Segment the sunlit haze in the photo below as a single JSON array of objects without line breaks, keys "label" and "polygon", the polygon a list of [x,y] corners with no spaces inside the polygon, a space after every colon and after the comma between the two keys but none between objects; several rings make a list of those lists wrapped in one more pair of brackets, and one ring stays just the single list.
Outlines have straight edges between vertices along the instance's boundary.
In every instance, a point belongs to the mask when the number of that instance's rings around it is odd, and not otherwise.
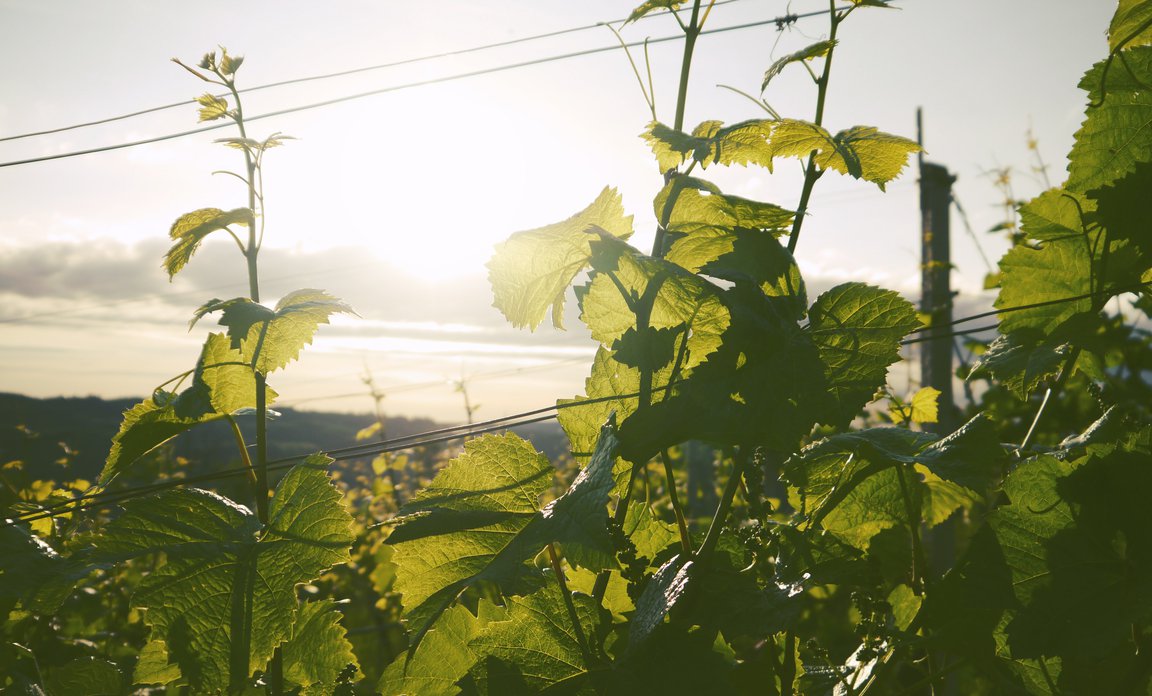
[{"label": "sunlit haze", "polygon": [[[611,32],[590,25],[627,16],[634,2],[513,0],[499,2],[165,3],[113,0],[97,3],[0,0],[0,58],[8,68],[0,111],[0,138],[114,116],[193,98],[205,88],[168,59],[194,63],[219,44],[246,58],[237,80],[245,87],[393,62],[579,27],[591,28],[502,47],[253,92],[244,97],[245,114],[256,115],[388,88],[384,93],[252,122],[254,137],[281,131],[298,139],[268,153],[265,173],[267,237],[260,264],[265,301],[301,287],[319,287],[349,302],[359,313],[323,327],[303,358],[272,378],[284,406],[366,412],[372,404],[362,380],[368,374],[386,393],[387,412],[459,422],[465,415],[454,381],[464,380],[481,419],[534,409],[581,392],[594,348],[569,301],[567,330],[516,331],[493,307],[485,266],[494,245],[513,232],[562,220],[591,202],[606,184],[617,187],[636,222],[635,244],[649,246],[655,225],[650,202],[663,181],[640,134],[651,118],[624,52],[616,50],[529,65],[520,64],[614,44]],[[242,167],[238,153],[211,142],[232,132],[222,130],[117,150],[0,169],[0,390],[39,396],[140,396],[193,365],[210,321],[186,330],[193,310],[207,299],[247,294],[243,262],[226,234],[210,238],[185,272],[170,283],[160,264],[172,220],[194,208],[244,206],[244,190],[233,177],[212,172]],[[898,10],[861,10],[845,24],[832,75],[827,120],[832,131],[862,123],[915,139],[915,110],[923,106],[927,157],[959,175],[956,192],[987,255],[995,261],[1007,244],[987,231],[1004,215],[989,171],[1012,166],[1017,197],[1027,198],[1044,190],[1025,140],[1030,129],[1057,185],[1084,105],[1075,77],[1106,53],[1105,31],[1114,3],[1071,0],[936,2],[897,0]],[[918,204],[914,164],[882,194],[874,185],[829,174],[819,182],[797,259],[816,292],[851,278],[918,295]],[[720,84],[756,94],[768,64],[827,35],[825,17],[704,36],[696,49],[686,122],[763,118],[756,105]],[[0,142],[0,163],[36,158],[196,129],[197,108],[191,104],[93,127]],[[707,171],[727,192],[795,207],[801,178],[790,161],[773,174],[757,168]],[[709,27],[734,26],[827,7],[813,0],[736,0],[715,6]],[[953,218],[955,281],[969,307],[991,302],[979,292],[986,267],[959,218]],[[673,40],[650,47],[659,119],[672,121],[681,43]],[[815,94],[803,69],[778,77],[765,96],[782,115],[811,119]],[[621,29],[628,42],[676,34],[675,23],[663,15]]]}]

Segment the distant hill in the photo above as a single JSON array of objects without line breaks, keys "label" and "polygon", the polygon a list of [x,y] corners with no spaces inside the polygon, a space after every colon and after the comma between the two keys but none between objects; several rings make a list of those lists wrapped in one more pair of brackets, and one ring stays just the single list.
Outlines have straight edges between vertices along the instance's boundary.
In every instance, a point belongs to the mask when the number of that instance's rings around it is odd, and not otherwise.
[{"label": "distant hill", "polygon": [[[74,452],[68,472],[53,472],[71,478],[94,478],[103,466],[112,438],[119,429],[123,412],[140,401],[129,399],[106,400],[95,397],[38,399],[10,393],[0,393],[0,464],[17,459],[38,467],[56,468],[51,465],[64,454],[61,443]],[[356,432],[374,422],[371,415],[300,411],[283,407],[280,417],[269,422],[269,459],[276,459],[355,445]],[[237,459],[235,440],[224,423],[212,423],[194,429],[173,440],[174,453],[200,465],[216,462],[230,463]],[[556,422],[532,424],[515,430],[552,459],[567,451],[567,440]],[[429,419],[411,419],[397,416],[387,418],[387,433],[390,438],[413,435],[446,427]],[[252,418],[240,419],[248,442],[253,444]]]}]

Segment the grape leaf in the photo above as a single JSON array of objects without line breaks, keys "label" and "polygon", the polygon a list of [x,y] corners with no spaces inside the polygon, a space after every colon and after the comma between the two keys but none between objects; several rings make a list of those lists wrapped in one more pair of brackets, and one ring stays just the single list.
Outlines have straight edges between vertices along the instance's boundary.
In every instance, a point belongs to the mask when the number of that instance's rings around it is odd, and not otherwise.
[{"label": "grape leaf", "polygon": [[[729,320],[728,311],[721,301],[717,287],[663,259],[642,255],[633,248],[615,238],[605,235],[592,244],[591,264],[595,272],[587,284],[577,294],[581,309],[581,318],[589,328],[593,339],[615,350],[627,350],[629,341],[643,342],[654,337],[646,329],[671,330],[681,337],[676,343],[676,352],[683,355],[679,370],[686,374],[718,347]],[[650,354],[646,347],[632,347],[639,354]],[[665,365],[646,365],[649,372],[661,369]],[[645,322],[638,323],[639,313],[647,314]]]},{"label": "grape leaf", "polygon": [[171,279],[185,266],[197,250],[202,241],[213,232],[226,229],[232,225],[250,225],[252,218],[252,211],[248,208],[238,208],[227,211],[216,208],[203,208],[183,215],[174,222],[168,234],[175,242],[166,254],[164,260],[164,265]]},{"label": "grape leaf", "polygon": [[1105,456],[1088,456],[1066,462],[1047,454],[1021,464],[1007,480],[1004,490],[1012,504],[1001,507],[989,518],[1012,575],[1014,594],[1022,606],[1005,628],[1013,658],[1033,658],[1058,655],[1081,660],[1105,661],[1114,654],[1131,654],[1131,626],[1152,618],[1152,557],[1147,552],[1152,539],[1152,514],[1143,501],[1152,484],[1148,450],[1132,451],[1127,445]]},{"label": "grape leaf", "polygon": [[[240,410],[255,407],[256,380],[243,354],[231,348],[224,334],[209,334],[201,351],[191,386],[178,396],[160,389],[150,398],[125,411],[121,427],[112,440],[110,451],[98,480],[98,485],[104,486],[140,458],[168,440],[200,424],[221,419]],[[278,395],[270,388],[266,388],[266,403],[271,403]]]},{"label": "grape leaf", "polygon": [[636,602],[636,610],[631,619],[629,626],[629,649],[633,650],[645,641],[684,595],[692,575],[694,562],[683,558],[678,554],[665,563],[650,579],[643,592]]},{"label": "grape leaf", "polygon": [[666,9],[673,10],[678,8],[682,5],[684,0],[647,0],[633,10],[625,22],[627,24],[636,21],[651,12],[658,9]]},{"label": "grape leaf", "polygon": [[53,614],[69,595],[77,582],[89,574],[95,567],[75,557],[64,557],[23,525],[11,519],[4,519],[0,525],[0,600],[19,602],[24,610],[47,614]]},{"label": "grape leaf", "polygon": [[338,678],[349,665],[356,665],[357,661],[340,620],[342,615],[332,600],[301,602],[287,642],[281,647],[283,655],[283,675],[286,681],[304,688],[303,694],[322,693],[331,693]]},{"label": "grape leaf", "polygon": [[788,232],[794,213],[774,204],[747,199],[722,193],[719,188],[707,181],[687,176],[676,176],[657,194],[653,205],[655,215],[669,233],[676,235],[691,235],[706,231],[726,231],[735,228],[743,228],[768,231],[776,238]]},{"label": "grape leaf", "polygon": [[1145,87],[1152,79],[1152,47],[1142,46],[1123,51],[1123,65],[1113,65],[1107,72],[1106,91],[1103,83],[1107,61],[1100,61],[1087,72],[1079,84],[1080,88],[1086,90],[1093,105],[1087,110],[1087,117],[1075,135],[1075,141],[1069,155],[1069,177],[1065,187],[1070,191],[1084,192],[1110,185],[1135,169],[1138,163],[1152,161],[1152,93]]},{"label": "grape leaf", "polygon": [[356,314],[350,306],[321,290],[300,289],[283,296],[273,310],[245,298],[236,298],[229,300],[212,300],[197,309],[193,323],[208,313],[221,311],[220,325],[227,327],[232,348],[240,352],[253,369],[265,375],[282,368],[297,358],[304,347],[311,343],[319,325],[329,323],[330,316],[337,313]]},{"label": "grape leaf", "polygon": [[[707,121],[700,124],[691,136],[656,121],[652,121],[641,136],[649,145],[655,155],[661,172],[674,170],[689,158],[705,163],[709,161],[709,154],[712,150],[711,137],[722,124],[718,121]],[[658,213],[658,218],[662,218]]]},{"label": "grape leaf", "polygon": [[47,669],[44,678],[44,686],[50,696],[67,696],[71,694],[83,694],[87,696],[118,696],[124,692],[123,676],[112,662],[89,656],[74,659],[60,666]]},{"label": "grape leaf", "polygon": [[765,90],[771,80],[782,72],[790,64],[806,61],[825,56],[839,43],[835,40],[822,40],[801,50],[777,60],[766,70],[762,82],[761,93]]},{"label": "grape leaf", "polygon": [[825,374],[829,388],[829,406],[822,420],[839,428],[847,425],[885,382],[888,366],[898,361],[901,341],[907,333],[920,326],[914,307],[896,293],[860,283],[844,283],[822,294],[811,308],[809,332],[825,365]]},{"label": "grape leaf", "polygon": [[[478,659],[461,684],[465,694],[484,694],[491,695],[539,693],[583,693],[595,678],[596,666],[589,663],[580,639],[554,586],[524,597],[508,599],[508,620],[490,622],[468,646]],[[606,612],[588,595],[573,593],[571,597],[585,637],[594,642],[600,642],[612,626]]]},{"label": "grape leaf", "polygon": [[140,651],[133,675],[133,683],[143,685],[165,685],[180,679],[181,673],[178,665],[169,662],[169,655],[166,642],[161,640],[149,640]]},{"label": "grape leaf", "polygon": [[938,400],[941,392],[933,387],[924,387],[917,391],[907,403],[901,404],[894,402],[890,405],[889,415],[895,425],[906,421],[919,424],[938,422]]},{"label": "grape leaf", "polygon": [[205,93],[195,100],[200,104],[199,117],[199,122],[215,120],[225,117],[227,115],[228,107],[227,101],[210,93]]},{"label": "grape leaf", "polygon": [[624,240],[631,235],[632,216],[625,216],[619,194],[613,188],[605,188],[593,203],[582,211],[562,222],[531,230],[517,232],[496,247],[496,252],[488,263],[489,279],[494,295],[494,304],[514,326],[535,330],[551,307],[553,326],[563,329],[562,318],[565,292],[577,274],[587,266],[591,254],[590,243],[595,237],[593,233],[599,230]]},{"label": "grape leaf", "polygon": [[1039,386],[1057,374],[1069,351],[1069,344],[1053,345],[1036,339],[1028,340],[1028,331],[1020,331],[1013,334],[999,336],[989,345],[987,350],[973,366],[968,379],[987,377],[1002,385],[1022,400],[1026,400]]},{"label": "grape leaf", "polygon": [[1110,24],[1109,31],[1109,46],[1112,51],[1117,51],[1123,41],[1128,48],[1152,43],[1152,3],[1147,0],[1119,0],[1119,4]]},{"label": "grape leaf", "polygon": [[589,463],[564,494],[541,509],[537,500],[551,485],[554,471],[550,463],[528,443],[513,435],[487,436],[466,443],[465,452],[440,472],[430,485],[400,509],[399,525],[388,538],[397,568],[395,588],[402,593],[410,629],[409,651],[411,656],[433,624],[463,590],[485,580],[511,588],[531,572],[526,563],[552,541],[560,543],[570,561],[593,564],[594,570],[611,561],[612,546],[607,531],[607,507],[617,443],[613,423],[605,424]]},{"label": "grape leaf", "polygon": [[144,621],[152,627],[151,639],[165,642],[170,656],[195,692],[240,688],[256,670],[263,669],[277,646],[290,637],[297,610],[296,585],[313,580],[331,566],[348,561],[353,537],[350,517],[325,471],[331,459],[315,454],[285,474],[271,500],[268,525],[262,525],[250,510],[208,491],[191,488],[171,490],[124,503],[124,512],[94,541],[96,557],[115,560],[162,552],[168,561],[142,581],[133,596],[134,606],[146,609]]},{"label": "grape leaf", "polygon": [[476,660],[476,656],[469,644],[480,631],[481,622],[462,606],[454,606],[444,612],[424,638],[422,650],[416,652],[410,660],[397,659],[385,669],[377,688],[384,694],[419,694],[423,696],[454,696],[461,692],[455,683],[465,676]]}]

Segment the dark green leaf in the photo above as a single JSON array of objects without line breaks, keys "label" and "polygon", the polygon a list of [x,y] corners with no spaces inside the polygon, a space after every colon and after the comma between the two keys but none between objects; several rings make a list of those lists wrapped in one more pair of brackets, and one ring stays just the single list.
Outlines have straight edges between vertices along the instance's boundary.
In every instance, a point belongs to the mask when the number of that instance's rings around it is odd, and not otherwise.
[{"label": "dark green leaf", "polygon": [[454,696],[461,692],[455,683],[465,676],[477,659],[470,645],[480,630],[480,622],[464,606],[454,606],[444,612],[424,638],[422,650],[416,652],[410,660],[396,659],[384,672],[377,688],[384,694],[418,694],[422,696]]},{"label": "dark green leaf", "polygon": [[48,669],[45,675],[44,684],[49,696],[75,696],[81,694],[85,696],[118,696],[124,691],[123,676],[114,663],[94,657],[80,657],[61,666]]},{"label": "dark green leaf", "polygon": [[1016,333],[998,336],[974,365],[969,375],[969,379],[988,377],[1007,388],[1020,399],[1025,400],[1040,386],[1058,373],[1068,353],[1069,347],[1066,343],[1056,346],[1033,339],[1029,341],[1025,337],[1031,332],[1021,331]]},{"label": "dark green leaf", "polygon": [[685,593],[690,580],[694,563],[677,555],[668,561],[653,575],[645,589],[636,603],[636,611],[631,620],[629,631],[629,649],[633,650],[642,644],[657,627],[663,623],[664,619]]},{"label": "dark green leaf", "polygon": [[0,525],[0,600],[19,603],[24,610],[46,614],[53,614],[68,596],[77,582],[91,572],[95,567],[78,559],[63,556],[45,542],[28,530],[26,526],[10,519],[4,519]]}]

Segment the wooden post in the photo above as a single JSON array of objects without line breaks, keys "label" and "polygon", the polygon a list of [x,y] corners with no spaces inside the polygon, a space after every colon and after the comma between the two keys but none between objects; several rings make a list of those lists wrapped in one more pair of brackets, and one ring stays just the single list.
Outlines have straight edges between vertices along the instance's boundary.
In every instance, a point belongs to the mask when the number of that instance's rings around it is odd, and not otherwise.
[{"label": "wooden post", "polygon": [[944,166],[926,162],[921,165],[920,187],[921,235],[922,250],[921,269],[922,274],[921,311],[930,320],[930,327],[923,333],[920,352],[921,368],[921,386],[930,386],[940,391],[939,404],[939,422],[925,427],[929,430],[943,434],[951,433],[958,426],[959,414],[955,406],[953,390],[953,342],[947,337],[951,332],[953,294],[950,285],[951,272],[949,211],[951,204],[951,185],[956,179]]}]

